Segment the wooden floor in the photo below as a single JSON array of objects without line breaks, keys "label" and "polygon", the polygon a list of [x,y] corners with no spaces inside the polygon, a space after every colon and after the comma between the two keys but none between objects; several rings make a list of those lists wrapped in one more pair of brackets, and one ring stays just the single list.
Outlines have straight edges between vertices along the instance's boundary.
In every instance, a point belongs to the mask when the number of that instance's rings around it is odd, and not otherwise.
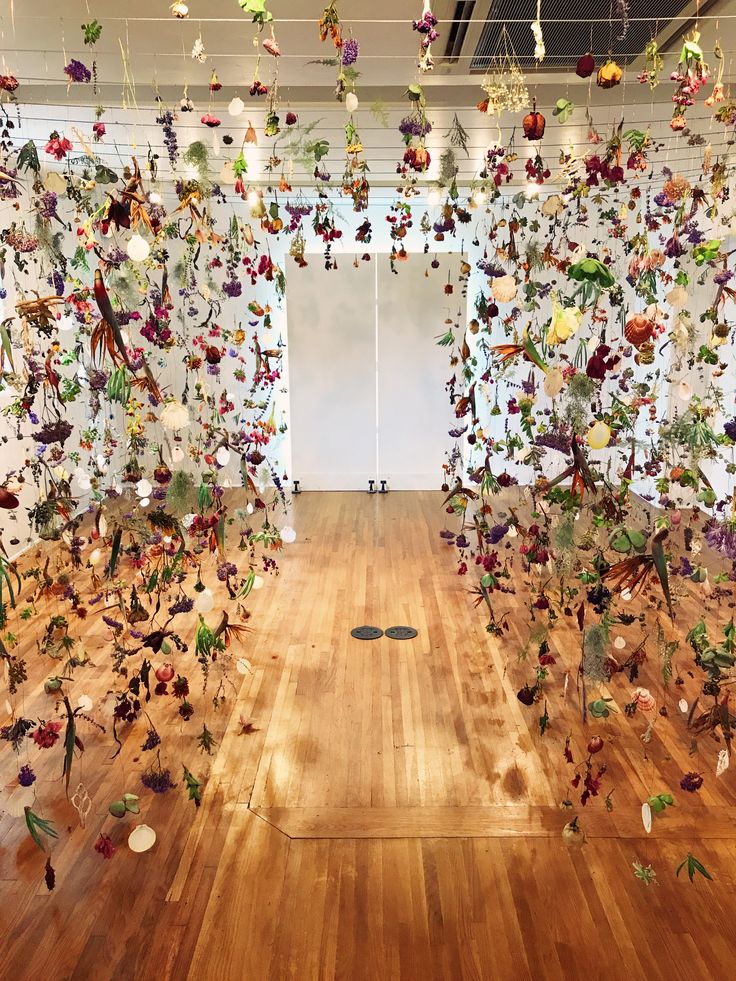
[{"label": "wooden floor", "polygon": [[[554,634],[558,662],[549,685],[552,729],[540,738],[537,707],[521,706],[514,694],[532,670],[516,658],[529,630],[521,612],[504,639],[490,638],[439,532],[444,524],[439,494],[304,494],[294,500],[298,541],[284,555],[282,576],[253,597],[248,654],[255,666],[216,732],[219,741],[200,811],[170,795],[145,801],[145,821],[160,830],[156,849],[138,857],[123,848],[107,863],[92,851],[90,834],[64,814],[71,831],[55,854],[59,885],[52,895],[39,883],[37,850],[7,818],[0,819],[0,920],[3,938],[2,979],[162,979],[278,981],[340,978],[346,981],[500,979],[732,979],[736,946],[732,920],[736,858],[736,796],[731,771],[717,783],[711,770],[712,743],[695,757],[681,718],[661,719],[650,744],[641,742],[643,726],[620,715],[594,727],[606,739],[607,789],[615,788],[610,815],[599,798],[581,812],[588,843],[571,851],[559,836],[567,815],[558,805],[571,791],[561,747],[578,714],[574,685],[563,695],[565,669],[577,663],[580,642],[565,624]],[[416,640],[363,642],[350,638],[351,626],[409,624],[420,631]],[[96,814],[106,807],[104,781],[121,788],[131,761],[127,749],[100,779],[87,763]],[[646,837],[639,818],[642,799],[669,789],[678,803]],[[674,878],[674,869],[691,850],[714,875],[713,883]],[[707,775],[704,790],[685,799],[678,782],[684,771],[701,768]],[[660,883],[648,887],[631,874],[635,858],[656,868]],[[610,690],[620,707],[632,686],[622,683]],[[239,735],[239,717],[252,718],[256,732]],[[672,726],[667,754],[656,731]]]}]

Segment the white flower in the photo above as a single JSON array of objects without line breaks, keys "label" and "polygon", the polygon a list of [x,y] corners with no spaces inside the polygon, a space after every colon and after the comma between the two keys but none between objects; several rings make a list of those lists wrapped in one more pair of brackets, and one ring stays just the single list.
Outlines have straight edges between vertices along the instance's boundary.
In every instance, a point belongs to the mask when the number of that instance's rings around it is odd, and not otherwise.
[{"label": "white flower", "polygon": [[195,41],[192,48],[191,55],[192,59],[202,63],[206,62],[206,54],[204,44],[200,35]]},{"label": "white flower", "polygon": [[491,292],[494,299],[498,302],[509,302],[515,298],[517,294],[517,284],[514,276],[510,274],[492,279]]},{"label": "white flower", "polygon": [[688,301],[689,297],[687,290],[682,286],[674,286],[666,296],[666,300],[669,305],[674,308],[683,308]]},{"label": "white flower", "polygon": [[554,397],[560,394],[564,386],[564,376],[562,371],[559,367],[555,366],[549,370],[545,376],[543,385],[545,394],[549,397]]},{"label": "white flower", "polygon": [[555,217],[563,213],[565,209],[565,204],[561,196],[557,194],[551,194],[544,202],[541,209],[542,213],[548,217]]},{"label": "white flower", "polygon": [[190,423],[188,409],[178,401],[173,400],[166,403],[160,417],[160,421],[163,426],[170,430],[178,430],[187,427]]}]

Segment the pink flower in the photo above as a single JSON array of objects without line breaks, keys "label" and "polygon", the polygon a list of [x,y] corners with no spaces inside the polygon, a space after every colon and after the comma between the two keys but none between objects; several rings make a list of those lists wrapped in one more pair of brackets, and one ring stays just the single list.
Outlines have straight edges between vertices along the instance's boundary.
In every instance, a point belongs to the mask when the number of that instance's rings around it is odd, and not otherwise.
[{"label": "pink flower", "polygon": [[61,723],[54,721],[41,723],[38,728],[33,733],[33,741],[41,748],[49,748],[53,746],[59,738],[59,734],[61,727]]},{"label": "pink flower", "polygon": [[205,125],[211,128],[217,127],[221,124],[221,120],[215,116],[209,113],[205,113],[201,118],[201,122]]},{"label": "pink flower", "polygon": [[45,147],[46,152],[53,156],[58,161],[64,159],[69,151],[73,149],[73,144],[65,137],[61,136],[56,130],[50,134],[50,138]]},{"label": "pink flower", "polygon": [[104,137],[106,133],[106,127],[104,122],[95,122],[92,128],[95,140],[98,141]]}]

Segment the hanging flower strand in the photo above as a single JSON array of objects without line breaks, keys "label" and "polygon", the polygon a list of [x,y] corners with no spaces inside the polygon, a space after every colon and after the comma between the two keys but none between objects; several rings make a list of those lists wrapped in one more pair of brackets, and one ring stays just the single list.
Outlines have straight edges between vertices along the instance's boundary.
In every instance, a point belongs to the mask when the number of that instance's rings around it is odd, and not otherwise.
[{"label": "hanging flower strand", "polygon": [[540,64],[544,59],[546,54],[546,50],[541,22],[541,0],[537,0],[537,5],[536,18],[531,25],[531,29],[535,42],[534,59]]},{"label": "hanging flower strand", "polygon": [[421,19],[413,22],[413,30],[418,32],[421,36],[421,41],[418,59],[418,68],[424,72],[432,70],[435,65],[431,54],[431,44],[440,37],[439,33],[436,29],[438,22],[437,17],[432,13],[429,0],[423,0],[423,10]]}]

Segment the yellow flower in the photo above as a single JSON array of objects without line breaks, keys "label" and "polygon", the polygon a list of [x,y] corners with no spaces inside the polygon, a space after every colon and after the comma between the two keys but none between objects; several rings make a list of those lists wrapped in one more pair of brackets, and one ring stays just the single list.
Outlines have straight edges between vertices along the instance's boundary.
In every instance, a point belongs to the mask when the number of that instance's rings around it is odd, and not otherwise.
[{"label": "yellow flower", "polygon": [[576,333],[579,328],[583,318],[583,312],[576,307],[564,307],[559,304],[557,297],[553,295],[552,302],[552,316],[550,326],[547,333],[546,340],[549,345],[554,345],[563,343]]}]

